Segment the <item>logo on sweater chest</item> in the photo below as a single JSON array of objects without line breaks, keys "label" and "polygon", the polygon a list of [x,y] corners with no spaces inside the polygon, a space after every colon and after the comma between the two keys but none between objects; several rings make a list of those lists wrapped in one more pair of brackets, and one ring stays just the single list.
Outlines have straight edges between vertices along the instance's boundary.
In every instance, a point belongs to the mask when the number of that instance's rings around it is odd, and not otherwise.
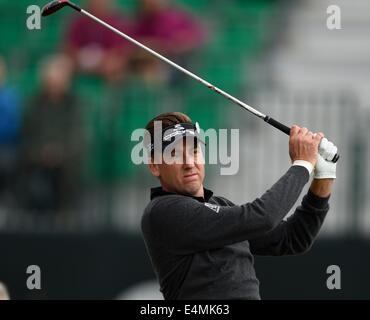
[{"label": "logo on sweater chest", "polygon": [[220,206],[213,204],[205,202],[204,205],[206,206],[217,213],[219,212],[220,208]]}]

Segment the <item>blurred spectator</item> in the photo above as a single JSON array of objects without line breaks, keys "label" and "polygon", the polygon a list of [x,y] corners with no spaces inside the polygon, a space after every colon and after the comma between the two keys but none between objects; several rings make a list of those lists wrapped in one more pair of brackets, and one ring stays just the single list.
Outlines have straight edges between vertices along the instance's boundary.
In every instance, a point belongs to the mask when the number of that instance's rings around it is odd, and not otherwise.
[{"label": "blurred spectator", "polygon": [[7,289],[3,283],[1,281],[0,284],[0,300],[10,300],[10,299]]},{"label": "blurred spectator", "polygon": [[[190,57],[197,49],[201,47],[205,39],[205,31],[202,25],[191,15],[182,9],[173,7],[169,0],[139,0],[139,8],[137,20],[135,27],[135,37],[140,41],[157,51],[174,60],[181,65],[186,67]],[[134,56],[134,66],[136,66],[136,70],[147,78],[153,77],[153,82],[157,82],[158,73],[165,65],[156,58],[150,56],[140,49],[137,49]],[[180,75],[178,71],[173,69],[167,69],[171,81],[177,81]]]},{"label": "blurred spectator", "polygon": [[10,191],[14,180],[17,168],[18,150],[18,138],[20,122],[20,114],[21,112],[17,92],[6,85],[6,66],[4,61],[0,56],[0,194]]},{"label": "blurred spectator", "polygon": [[[103,76],[107,81],[114,82],[121,79],[125,72],[130,47],[129,43],[111,31],[83,15],[78,15],[70,24],[67,31],[66,48],[67,53],[71,56],[78,72]],[[89,12],[116,28],[130,34],[131,27],[128,19],[121,14],[114,5],[114,0],[87,0],[85,6]]]},{"label": "blurred spectator", "polygon": [[82,108],[79,99],[70,92],[72,69],[72,63],[67,56],[57,55],[47,59],[42,66],[41,73],[41,87],[39,91],[30,101],[26,108],[22,132],[23,153],[24,166],[23,164],[22,198],[27,209],[34,209],[40,211],[56,211],[70,208],[79,190],[80,166],[83,154],[84,140],[84,126],[82,120]]}]

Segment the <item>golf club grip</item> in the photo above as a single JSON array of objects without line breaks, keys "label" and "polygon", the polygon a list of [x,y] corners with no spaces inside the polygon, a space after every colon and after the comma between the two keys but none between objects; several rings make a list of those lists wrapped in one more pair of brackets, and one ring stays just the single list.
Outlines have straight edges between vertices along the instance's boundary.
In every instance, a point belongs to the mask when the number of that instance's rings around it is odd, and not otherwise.
[{"label": "golf club grip", "polygon": [[287,134],[288,135],[290,135],[290,128],[279,122],[272,118],[268,116],[265,116],[264,119],[264,121],[268,123],[281,131]]},{"label": "golf club grip", "polygon": [[[274,119],[268,116],[265,116],[263,120],[288,135],[290,135],[290,128],[281,123]],[[336,163],[339,159],[339,154],[337,153],[333,158],[331,161],[331,162]]]}]

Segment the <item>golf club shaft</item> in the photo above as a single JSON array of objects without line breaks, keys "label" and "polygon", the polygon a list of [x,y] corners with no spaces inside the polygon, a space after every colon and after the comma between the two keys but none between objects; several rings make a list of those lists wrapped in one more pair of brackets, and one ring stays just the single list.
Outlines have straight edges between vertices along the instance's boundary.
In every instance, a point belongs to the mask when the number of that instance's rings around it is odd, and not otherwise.
[{"label": "golf club shaft", "polygon": [[[286,126],[278,121],[264,114],[238,99],[191,72],[177,64],[153,50],[143,44],[117,29],[83,9],[76,5],[68,1],[64,0],[58,3],[60,4],[69,5],[69,6],[85,15],[100,24],[109,29],[118,35],[124,38],[128,41],[146,51],[157,58],[166,63],[177,69],[187,75],[214,91],[238,105],[256,116],[264,120],[264,121],[288,135],[290,135],[290,128]],[[47,15],[52,13],[61,8],[56,3],[53,11],[52,1],[49,5],[49,11]],[[339,158],[339,154],[336,154],[331,161],[336,163]]]},{"label": "golf club shaft", "polygon": [[165,57],[122,32],[115,28],[93,15],[86,11],[82,9],[80,12],[84,14],[90,18],[101,24],[130,42],[146,51],[166,63],[172,66],[187,75],[201,83],[210,89],[214,91],[238,105],[278,129],[288,135],[290,135],[290,128],[281,123],[274,119],[264,114],[245,103],[198,76],[177,64]]},{"label": "golf club shaft", "polygon": [[170,65],[196,80],[206,86],[210,89],[216,92],[237,104],[260,118],[265,118],[266,116],[257,110],[222,90],[216,87],[210,83],[191,72],[175,63],[172,61],[153,50],[134,39],[101,20],[88,12],[82,9],[81,8],[81,13],[82,13],[99,23],[103,25],[122,37],[156,57],[166,63]]}]

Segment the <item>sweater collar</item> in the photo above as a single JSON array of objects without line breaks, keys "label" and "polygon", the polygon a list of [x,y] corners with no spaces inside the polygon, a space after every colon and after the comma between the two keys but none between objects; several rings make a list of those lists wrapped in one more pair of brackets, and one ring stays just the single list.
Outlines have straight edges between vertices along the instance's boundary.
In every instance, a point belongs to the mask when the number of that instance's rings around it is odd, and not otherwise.
[{"label": "sweater collar", "polygon": [[[152,200],[157,197],[167,195],[175,195],[176,193],[169,192],[165,191],[161,186],[159,187],[157,187],[151,188],[151,200]],[[208,202],[211,197],[212,197],[213,193],[211,190],[204,188],[204,198],[202,197],[197,197],[189,195],[184,195],[182,196],[187,196],[197,200],[200,202]]]}]

